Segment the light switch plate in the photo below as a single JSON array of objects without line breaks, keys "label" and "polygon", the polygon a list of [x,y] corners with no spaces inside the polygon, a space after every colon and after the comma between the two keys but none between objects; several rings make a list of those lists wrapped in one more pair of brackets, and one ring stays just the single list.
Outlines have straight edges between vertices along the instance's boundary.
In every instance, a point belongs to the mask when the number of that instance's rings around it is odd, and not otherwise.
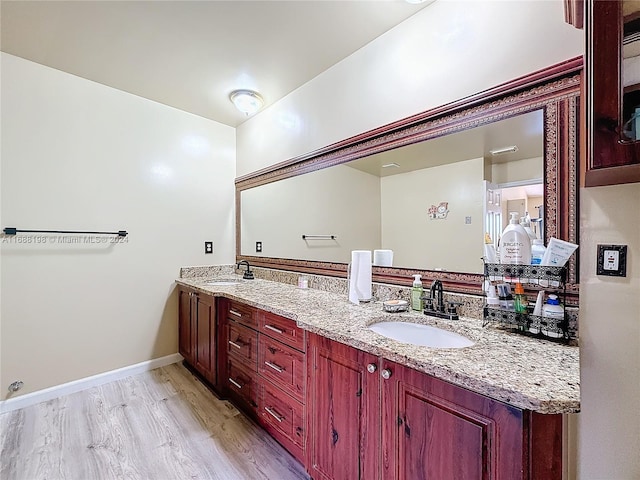
[{"label": "light switch plate", "polygon": [[597,275],[626,277],[626,267],[627,245],[597,245],[598,256],[597,257]]}]

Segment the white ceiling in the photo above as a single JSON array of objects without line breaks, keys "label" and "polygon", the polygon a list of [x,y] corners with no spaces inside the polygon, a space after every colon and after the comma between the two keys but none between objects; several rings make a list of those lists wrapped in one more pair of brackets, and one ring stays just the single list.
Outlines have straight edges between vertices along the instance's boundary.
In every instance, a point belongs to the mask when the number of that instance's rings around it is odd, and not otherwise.
[{"label": "white ceiling", "polygon": [[267,107],[434,1],[416,5],[400,0],[319,1],[115,1],[3,1],[1,5],[1,47],[2,51],[232,126],[242,123],[247,118],[235,109],[227,97],[233,89],[246,88],[261,92]]},{"label": "white ceiling", "polygon": [[[489,124],[391,150],[350,162],[347,165],[373,175],[383,177],[475,158],[483,157],[491,164],[503,163],[525,159],[543,157],[544,152],[543,137],[544,126],[543,121],[543,111],[540,109]],[[518,146],[517,152],[492,156],[489,150],[513,146]],[[399,167],[382,168],[382,165],[394,163]]]}]

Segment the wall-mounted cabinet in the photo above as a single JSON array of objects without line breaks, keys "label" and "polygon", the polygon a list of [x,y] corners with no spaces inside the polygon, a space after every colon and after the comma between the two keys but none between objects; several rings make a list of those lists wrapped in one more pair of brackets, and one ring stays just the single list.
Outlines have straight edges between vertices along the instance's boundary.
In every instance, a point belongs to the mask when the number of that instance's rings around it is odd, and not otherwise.
[{"label": "wall-mounted cabinet", "polygon": [[593,186],[640,182],[640,12],[637,2],[622,0],[588,0],[587,5],[587,66],[588,78],[586,84],[588,95],[587,128],[589,132],[586,166],[583,177],[583,185]]}]

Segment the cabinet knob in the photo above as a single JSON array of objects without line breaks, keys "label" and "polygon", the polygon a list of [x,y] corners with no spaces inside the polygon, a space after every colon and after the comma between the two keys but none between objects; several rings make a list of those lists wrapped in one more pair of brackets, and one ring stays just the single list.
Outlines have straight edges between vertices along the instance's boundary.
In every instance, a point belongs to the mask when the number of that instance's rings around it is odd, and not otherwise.
[{"label": "cabinet knob", "polygon": [[381,371],[381,375],[384,380],[388,379],[391,377],[392,373],[390,369],[384,369]]},{"label": "cabinet knob", "polygon": [[377,369],[377,368],[376,364],[372,363],[371,363],[367,365],[367,371],[370,373],[374,373]]}]

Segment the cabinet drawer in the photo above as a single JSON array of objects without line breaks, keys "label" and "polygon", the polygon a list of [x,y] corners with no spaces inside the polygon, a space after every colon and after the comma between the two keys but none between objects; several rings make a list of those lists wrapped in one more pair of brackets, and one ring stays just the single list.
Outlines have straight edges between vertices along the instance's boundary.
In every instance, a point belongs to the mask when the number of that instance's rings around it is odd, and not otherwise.
[{"label": "cabinet drawer", "polygon": [[233,301],[229,301],[228,308],[227,317],[232,320],[242,323],[249,326],[257,327],[257,319],[256,310],[252,307]]},{"label": "cabinet drawer", "polygon": [[305,351],[305,331],[295,325],[295,321],[267,312],[261,312],[259,319],[259,330],[263,333],[285,344],[302,351]]},{"label": "cabinet drawer", "polygon": [[237,405],[255,417],[257,413],[258,399],[257,374],[248,370],[241,364],[237,363],[230,359],[228,363],[228,387],[229,395],[240,405]]},{"label": "cabinet drawer", "polygon": [[289,442],[282,442],[283,438],[301,448],[304,446],[304,435],[305,429],[304,410],[304,406],[299,402],[268,382],[262,382],[260,389],[260,403],[259,414],[260,420],[266,430],[287,447]]},{"label": "cabinet drawer", "polygon": [[228,330],[227,351],[230,357],[236,357],[245,363],[254,371],[256,370],[257,360],[257,354],[258,336],[257,332],[247,327],[232,321],[228,321]]},{"label": "cabinet drawer", "polygon": [[258,359],[258,370],[261,375],[270,380],[276,385],[281,387],[299,401],[304,401],[305,383],[305,358],[304,354],[294,349],[261,334],[259,338]]}]

